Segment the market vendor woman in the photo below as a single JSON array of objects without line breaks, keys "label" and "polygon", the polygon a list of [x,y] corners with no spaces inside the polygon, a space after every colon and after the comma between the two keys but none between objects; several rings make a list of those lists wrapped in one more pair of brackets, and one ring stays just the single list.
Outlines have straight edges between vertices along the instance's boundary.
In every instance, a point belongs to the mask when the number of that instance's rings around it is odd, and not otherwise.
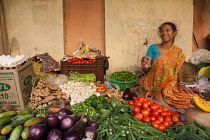
[{"label": "market vendor woman", "polygon": [[160,44],[154,44],[149,47],[146,56],[143,57],[141,61],[142,70],[146,73],[146,76],[140,80],[140,84],[143,89],[147,92],[146,97],[150,96],[158,103],[171,109],[174,107],[178,107],[179,108],[184,109],[191,106],[190,100],[193,96],[197,96],[191,89],[187,88],[183,82],[183,78],[181,68],[186,59],[181,49],[173,44],[175,37],[177,34],[177,29],[175,24],[170,22],[164,22],[159,28],[159,35],[162,41]]}]

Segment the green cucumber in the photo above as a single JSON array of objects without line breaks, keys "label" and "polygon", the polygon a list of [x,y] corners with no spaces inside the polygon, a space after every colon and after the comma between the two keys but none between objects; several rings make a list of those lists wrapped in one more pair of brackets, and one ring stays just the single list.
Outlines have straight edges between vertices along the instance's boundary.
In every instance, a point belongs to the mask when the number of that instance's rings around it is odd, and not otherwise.
[{"label": "green cucumber", "polygon": [[12,132],[14,128],[10,127],[12,126],[8,124],[9,125],[7,125],[1,130],[1,134],[4,135],[6,135]]},{"label": "green cucumber", "polygon": [[24,123],[29,119],[34,117],[34,114],[29,114],[25,115],[21,117],[16,119],[9,124],[13,127],[19,126],[17,125],[22,125]]},{"label": "green cucumber", "polygon": [[23,126],[26,127],[27,126],[31,126],[35,124],[42,123],[44,123],[45,118],[43,117],[34,117],[29,119],[25,122],[24,122]]},{"label": "green cucumber", "polygon": [[28,126],[26,127],[24,127],[22,133],[21,134],[21,138],[25,140],[29,138],[29,133],[30,127]]},{"label": "green cucumber", "polygon": [[23,126],[21,125],[17,125],[11,133],[10,136],[8,140],[19,140],[22,132],[23,130]]},{"label": "green cucumber", "polygon": [[4,135],[0,135],[0,140],[6,140],[8,138]]},{"label": "green cucumber", "polygon": [[12,116],[10,116],[6,117],[0,118],[0,125],[4,124],[8,124],[12,122]]},{"label": "green cucumber", "polygon": [[25,115],[17,115],[13,117],[12,116],[12,121],[14,121],[14,120],[23,116]]},{"label": "green cucumber", "polygon": [[17,114],[18,115],[25,115],[33,113],[32,112],[28,110],[20,110],[22,111],[18,111]]},{"label": "green cucumber", "polygon": [[1,124],[0,127],[0,132],[2,130],[5,125]]},{"label": "green cucumber", "polygon": [[6,112],[0,113],[0,118],[11,116],[13,116],[17,114],[17,112],[15,111],[10,111]]}]

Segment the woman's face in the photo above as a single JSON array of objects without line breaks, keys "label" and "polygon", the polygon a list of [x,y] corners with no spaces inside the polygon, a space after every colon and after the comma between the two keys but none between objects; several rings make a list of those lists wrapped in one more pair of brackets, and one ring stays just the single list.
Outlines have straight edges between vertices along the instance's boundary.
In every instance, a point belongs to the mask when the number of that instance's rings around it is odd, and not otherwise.
[{"label": "woman's face", "polygon": [[166,24],[164,24],[161,28],[159,32],[160,37],[163,42],[171,42],[169,41],[173,42],[174,37],[176,36],[176,32],[174,32],[170,25]]}]

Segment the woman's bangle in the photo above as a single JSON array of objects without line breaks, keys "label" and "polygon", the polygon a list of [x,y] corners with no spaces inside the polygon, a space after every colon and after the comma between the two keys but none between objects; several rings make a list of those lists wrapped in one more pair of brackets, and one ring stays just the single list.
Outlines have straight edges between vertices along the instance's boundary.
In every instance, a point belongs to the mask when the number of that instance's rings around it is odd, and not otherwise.
[{"label": "woman's bangle", "polygon": [[178,85],[182,85],[185,86],[184,82],[179,82]]}]

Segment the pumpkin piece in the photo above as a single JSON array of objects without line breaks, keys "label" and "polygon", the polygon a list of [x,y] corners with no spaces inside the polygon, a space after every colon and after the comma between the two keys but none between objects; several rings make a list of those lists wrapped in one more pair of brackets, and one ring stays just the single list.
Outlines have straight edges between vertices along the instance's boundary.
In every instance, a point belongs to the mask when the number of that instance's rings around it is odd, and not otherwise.
[{"label": "pumpkin piece", "polygon": [[190,101],[191,104],[195,107],[207,112],[210,112],[210,101],[206,101],[206,100],[199,97],[193,97]]},{"label": "pumpkin piece", "polygon": [[208,112],[206,112],[197,108],[193,107],[188,107],[190,108],[187,108],[184,114],[184,117],[187,122],[195,123],[193,122],[195,121],[204,126],[206,126],[210,131],[210,113]]}]

